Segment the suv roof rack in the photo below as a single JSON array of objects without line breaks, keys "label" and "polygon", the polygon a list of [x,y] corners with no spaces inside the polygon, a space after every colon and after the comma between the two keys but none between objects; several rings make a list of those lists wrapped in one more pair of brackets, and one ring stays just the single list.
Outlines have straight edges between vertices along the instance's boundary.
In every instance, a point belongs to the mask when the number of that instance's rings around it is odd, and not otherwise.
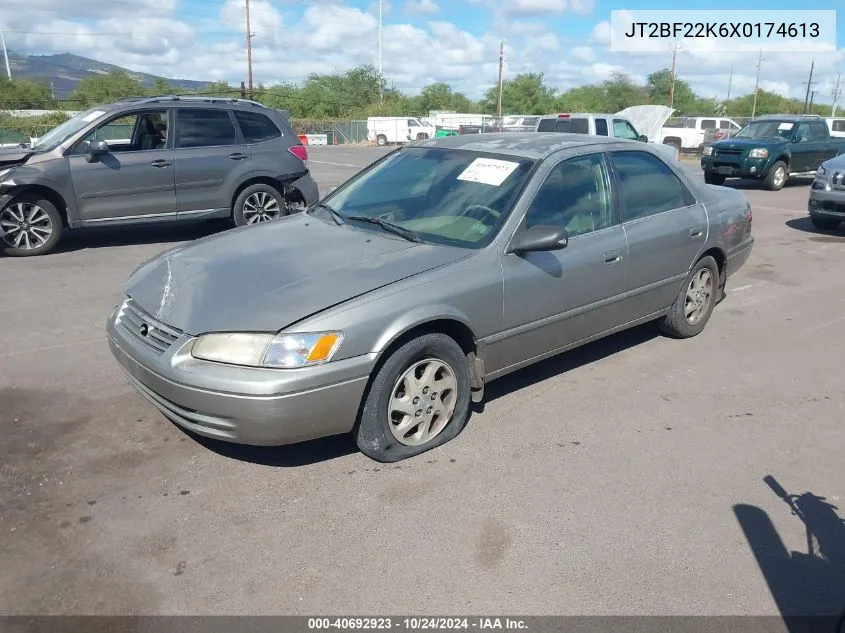
[{"label": "suv roof rack", "polygon": [[196,95],[157,95],[159,96],[137,97],[132,97],[121,100],[121,102],[160,103],[168,101],[196,102],[213,103],[235,103],[249,105],[256,107],[267,108],[264,104],[253,100],[228,97],[220,97]]}]

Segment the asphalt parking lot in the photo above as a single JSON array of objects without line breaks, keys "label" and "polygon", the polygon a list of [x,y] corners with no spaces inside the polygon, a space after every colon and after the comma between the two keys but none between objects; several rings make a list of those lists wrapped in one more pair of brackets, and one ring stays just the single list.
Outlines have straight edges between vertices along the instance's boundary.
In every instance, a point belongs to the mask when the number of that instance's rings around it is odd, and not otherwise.
[{"label": "asphalt parking lot", "polygon": [[[255,449],[195,440],[167,421],[128,387],[107,348],[103,324],[127,277],[141,261],[170,246],[220,229],[211,225],[75,233],[51,256],[0,261],[0,613],[11,614],[603,614],[778,614],[784,607],[807,613],[845,607],[845,522],[845,452],[842,360],[845,356],[845,233],[819,235],[806,218],[807,182],[771,193],[741,182],[754,209],[755,250],[701,336],[683,342],[664,338],[647,326],[612,337],[490,384],[486,404],[456,440],[410,461],[385,466],[366,459],[346,437],[291,447]],[[380,155],[377,149],[313,147],[310,166],[324,192]],[[821,555],[809,558],[804,525],[762,480],[767,474],[803,498]]]}]

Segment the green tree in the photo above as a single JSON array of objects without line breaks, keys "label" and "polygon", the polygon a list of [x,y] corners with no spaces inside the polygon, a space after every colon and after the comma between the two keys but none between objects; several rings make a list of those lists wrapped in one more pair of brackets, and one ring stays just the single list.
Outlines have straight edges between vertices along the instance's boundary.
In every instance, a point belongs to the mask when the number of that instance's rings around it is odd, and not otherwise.
[{"label": "green tree", "polygon": [[435,82],[424,87],[421,92],[414,100],[415,108],[418,112],[426,114],[431,111],[440,110],[462,112],[469,112],[473,106],[472,102],[463,94],[452,90],[451,86],[444,82]]},{"label": "green tree", "polygon": [[100,104],[118,101],[124,98],[145,95],[146,91],[140,82],[121,70],[104,75],[96,75],[82,79],[71,97],[79,107],[85,108]]},{"label": "green tree", "polygon": [[637,85],[628,75],[620,72],[614,72],[609,79],[603,82],[601,86],[604,92],[604,98],[605,102],[603,112],[614,113],[631,106],[647,104],[649,101],[647,92],[645,87]]},{"label": "green tree", "polygon": [[31,80],[0,77],[0,109],[5,110],[32,109],[52,109],[56,104],[52,98],[49,85],[42,84]]},{"label": "green tree", "polygon": [[593,85],[589,85],[571,89],[560,95],[556,101],[556,110],[560,112],[603,112],[605,107],[605,95],[602,87]]},{"label": "green tree", "polygon": [[[672,72],[667,68],[652,73],[647,77],[646,90],[651,104],[670,105],[670,92]],[[671,106],[676,110],[676,115],[684,115],[705,114],[696,110],[699,105],[697,97],[687,82],[676,77],[674,87],[674,95]]]},{"label": "green tree", "polygon": [[[542,73],[528,73],[518,75],[510,80],[503,82],[502,93],[502,114],[520,114],[527,115],[547,114],[554,108],[555,100],[555,90],[544,83],[544,77]],[[481,105],[487,113],[496,113],[498,91],[496,85],[488,90]]]}]

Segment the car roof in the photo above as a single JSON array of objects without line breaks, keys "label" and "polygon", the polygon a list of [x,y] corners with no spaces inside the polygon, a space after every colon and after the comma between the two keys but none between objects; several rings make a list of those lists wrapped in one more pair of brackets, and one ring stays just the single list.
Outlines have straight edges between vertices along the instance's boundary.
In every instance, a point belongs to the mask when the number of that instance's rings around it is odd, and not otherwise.
[{"label": "car roof", "polygon": [[117,102],[97,106],[98,109],[110,112],[134,106],[163,105],[176,106],[183,108],[201,107],[206,108],[221,108],[269,112],[279,112],[287,116],[287,111],[272,109],[258,102],[246,99],[204,96],[193,96],[165,95],[163,96],[141,97],[130,97]]},{"label": "car roof", "polygon": [[640,142],[603,136],[550,132],[546,133],[525,132],[521,133],[494,133],[450,136],[420,141],[409,144],[410,147],[437,147],[511,156],[535,160],[545,158],[558,151],[574,148],[601,145],[635,146],[642,148],[645,144]]}]

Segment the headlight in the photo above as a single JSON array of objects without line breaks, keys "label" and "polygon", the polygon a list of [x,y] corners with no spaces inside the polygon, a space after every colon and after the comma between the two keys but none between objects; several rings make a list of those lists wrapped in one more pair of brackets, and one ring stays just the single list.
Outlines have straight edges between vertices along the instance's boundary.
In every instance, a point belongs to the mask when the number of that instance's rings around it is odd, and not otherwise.
[{"label": "headlight", "polygon": [[765,148],[754,148],[749,151],[748,157],[752,158],[768,158],[768,150]]},{"label": "headlight", "polygon": [[816,175],[821,177],[826,175],[827,174],[827,170],[823,166],[819,166],[817,170]]},{"label": "headlight", "polygon": [[708,156],[712,155],[713,151],[713,150],[712,146],[708,146],[704,147],[703,152],[702,152],[704,156]]},{"label": "headlight", "polygon": [[301,367],[326,362],[332,358],[343,339],[343,332],[320,332],[316,333],[259,334],[255,333],[216,333],[201,335],[193,345],[192,354],[195,358],[216,362],[256,367],[289,368]]}]

